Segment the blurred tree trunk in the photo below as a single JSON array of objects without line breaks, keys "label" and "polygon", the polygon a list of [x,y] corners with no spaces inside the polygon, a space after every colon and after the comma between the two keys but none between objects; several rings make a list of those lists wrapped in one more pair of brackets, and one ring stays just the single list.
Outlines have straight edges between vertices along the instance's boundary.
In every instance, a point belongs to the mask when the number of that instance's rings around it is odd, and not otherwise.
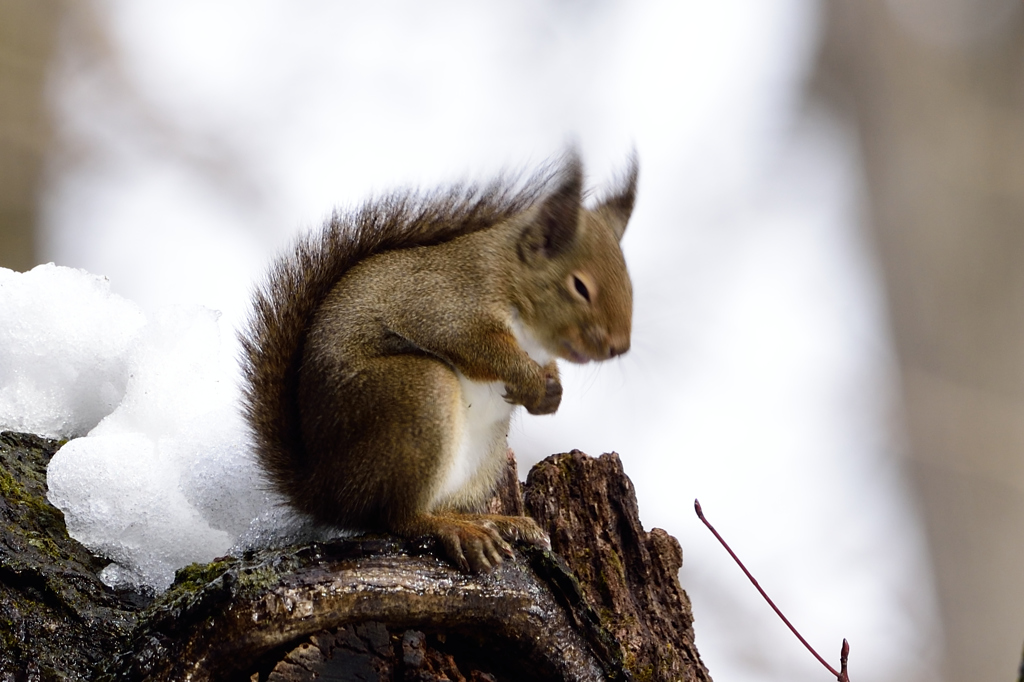
[{"label": "blurred tree trunk", "polygon": [[50,138],[45,90],[48,71],[55,50],[57,26],[60,14],[61,3],[57,0],[0,0],[0,266],[20,270],[28,269],[35,265],[37,244],[34,237],[38,215],[37,205],[42,179],[44,154]]},{"label": "blurred tree trunk", "polygon": [[838,0],[828,4],[827,36],[819,70],[819,84],[851,106],[858,124],[866,170],[871,222],[883,267],[902,378],[902,387],[910,444],[910,473],[918,492],[932,552],[945,634],[947,682],[1013,680],[1024,635],[1024,378],[1024,28],[1020,0],[924,2],[920,0]]}]

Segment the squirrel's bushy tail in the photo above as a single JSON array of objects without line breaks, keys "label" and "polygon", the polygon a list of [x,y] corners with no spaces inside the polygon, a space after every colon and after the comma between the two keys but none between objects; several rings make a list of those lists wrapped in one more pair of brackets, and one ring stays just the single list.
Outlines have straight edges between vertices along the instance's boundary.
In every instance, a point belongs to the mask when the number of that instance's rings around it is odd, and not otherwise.
[{"label": "squirrel's bushy tail", "polygon": [[306,332],[315,311],[338,280],[358,262],[374,254],[385,251],[440,243],[496,224],[514,216],[536,202],[560,167],[579,166],[578,158],[572,153],[563,164],[549,166],[525,181],[505,177],[484,186],[461,185],[430,193],[407,192],[391,194],[368,202],[356,211],[334,213],[320,233],[311,233],[299,239],[292,251],[274,262],[266,279],[256,290],[247,328],[241,332],[243,385],[243,409],[253,435],[256,454],[273,487],[294,500],[305,460],[297,398],[298,375]]}]

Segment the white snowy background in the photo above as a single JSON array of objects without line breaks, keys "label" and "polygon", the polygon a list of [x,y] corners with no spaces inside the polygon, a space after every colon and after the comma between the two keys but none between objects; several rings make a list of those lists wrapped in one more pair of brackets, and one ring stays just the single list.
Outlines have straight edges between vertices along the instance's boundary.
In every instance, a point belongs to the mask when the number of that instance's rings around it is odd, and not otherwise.
[{"label": "white snowy background", "polygon": [[0,427],[76,437],[57,454],[49,472],[52,499],[65,510],[72,534],[114,561],[104,579],[165,588],[179,567],[264,539],[279,525],[249,457],[236,405],[235,331],[245,318],[249,292],[274,255],[339,205],[351,205],[375,190],[488,176],[501,168],[529,168],[577,141],[594,187],[611,180],[635,145],[642,163],[639,201],[623,243],[635,287],[634,337],[629,355],[598,367],[564,367],[565,398],[557,416],[518,419],[511,437],[523,474],[539,458],[575,447],[594,455],[617,450],[636,487],[644,526],[666,527],[684,546],[683,585],[693,601],[697,645],[715,680],[824,680],[830,677],[794,640],[692,513],[694,497],[804,634],[836,666],[842,637],[852,642],[851,674],[857,682],[939,680],[936,611],[924,541],[900,474],[900,434],[886,313],[871,249],[862,231],[860,169],[852,129],[805,93],[819,35],[819,4],[813,0],[418,2],[96,0],[78,4],[66,19],[50,91],[60,138],[44,200],[46,258],[57,263],[22,274],[0,271]]}]

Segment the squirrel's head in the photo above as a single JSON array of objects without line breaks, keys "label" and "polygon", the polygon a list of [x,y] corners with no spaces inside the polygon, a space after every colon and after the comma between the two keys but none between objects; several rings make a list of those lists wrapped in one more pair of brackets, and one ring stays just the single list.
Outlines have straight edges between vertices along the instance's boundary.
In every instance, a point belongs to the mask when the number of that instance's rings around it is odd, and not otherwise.
[{"label": "squirrel's head", "polygon": [[579,158],[573,153],[569,158],[556,188],[528,212],[525,225],[519,235],[518,252],[525,286],[518,293],[519,313],[541,344],[556,356],[577,363],[605,360],[625,353],[630,345],[632,306],[632,287],[619,244],[634,206],[639,165],[634,153],[623,185],[592,209],[583,208],[583,174]]}]

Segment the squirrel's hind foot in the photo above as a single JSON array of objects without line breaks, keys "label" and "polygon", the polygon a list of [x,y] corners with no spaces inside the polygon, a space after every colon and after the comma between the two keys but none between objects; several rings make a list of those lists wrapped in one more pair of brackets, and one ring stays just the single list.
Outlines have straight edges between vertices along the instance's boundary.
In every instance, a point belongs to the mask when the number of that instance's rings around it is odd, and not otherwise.
[{"label": "squirrel's hind foot", "polygon": [[507,542],[519,542],[548,550],[551,548],[550,540],[546,532],[539,527],[535,520],[527,516],[515,516],[484,514],[466,515],[483,524],[488,524],[493,526]]},{"label": "squirrel's hind foot", "polygon": [[506,559],[515,555],[509,542],[522,542],[545,548],[550,548],[550,542],[546,533],[530,517],[524,517],[447,512],[420,516],[399,533],[407,536],[428,535],[435,537],[444,549],[447,559],[465,573],[489,573]]}]

